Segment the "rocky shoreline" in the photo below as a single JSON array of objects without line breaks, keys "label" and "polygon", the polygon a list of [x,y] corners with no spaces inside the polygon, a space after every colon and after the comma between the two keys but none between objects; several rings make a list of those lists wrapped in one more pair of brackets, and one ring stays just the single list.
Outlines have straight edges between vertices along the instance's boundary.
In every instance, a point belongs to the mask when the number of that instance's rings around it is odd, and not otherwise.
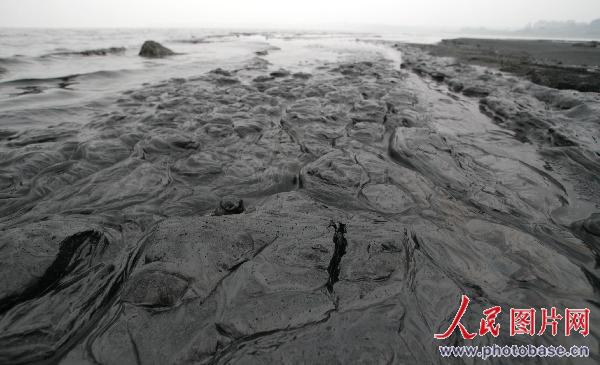
[{"label": "rocky shoreline", "polygon": [[436,45],[413,45],[435,56],[442,57],[451,57],[465,63],[479,65],[493,68],[525,78],[537,84],[557,89],[576,90],[584,92],[600,92],[600,49],[594,41],[589,42],[538,40],[515,40],[461,38],[444,40]]},{"label": "rocky shoreline", "polygon": [[[275,69],[259,56],[241,70],[218,69],[191,79],[174,79],[127,92],[113,109],[82,127],[66,125],[20,133],[2,133],[2,195],[6,203],[0,207],[0,363],[122,364],[275,363],[442,363],[433,334],[443,332],[456,311],[461,294],[473,299],[463,321],[472,329],[478,324],[483,309],[495,304],[507,308],[596,306],[598,283],[600,180],[598,94],[551,89],[504,72],[434,56],[413,45],[400,44],[405,70],[398,69],[388,60],[324,63],[310,73]],[[587,338],[538,336],[536,344],[586,345],[598,349],[600,339],[594,331]],[[499,319],[504,329],[494,344],[513,344],[506,316]],[[478,337],[474,344],[489,344],[489,338]],[[464,343],[455,335],[444,344]],[[593,315],[591,329],[600,325]],[[593,351],[590,363],[599,361]]]}]

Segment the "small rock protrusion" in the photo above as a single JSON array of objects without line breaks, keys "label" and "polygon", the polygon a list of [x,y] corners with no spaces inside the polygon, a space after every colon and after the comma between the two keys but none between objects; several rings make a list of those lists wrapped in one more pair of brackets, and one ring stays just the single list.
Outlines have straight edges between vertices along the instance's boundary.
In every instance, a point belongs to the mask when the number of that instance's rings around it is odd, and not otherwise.
[{"label": "small rock protrusion", "polygon": [[309,73],[301,72],[297,72],[292,75],[292,76],[297,79],[306,80],[310,79],[313,76]]},{"label": "small rock protrusion", "polygon": [[290,72],[284,69],[280,69],[270,73],[270,76],[274,78],[281,78],[286,77],[290,75]]},{"label": "small rock protrusion", "polygon": [[237,197],[233,196],[227,196],[222,198],[218,206],[215,210],[214,215],[217,216],[238,214],[243,213],[245,209],[244,206],[243,200]]}]

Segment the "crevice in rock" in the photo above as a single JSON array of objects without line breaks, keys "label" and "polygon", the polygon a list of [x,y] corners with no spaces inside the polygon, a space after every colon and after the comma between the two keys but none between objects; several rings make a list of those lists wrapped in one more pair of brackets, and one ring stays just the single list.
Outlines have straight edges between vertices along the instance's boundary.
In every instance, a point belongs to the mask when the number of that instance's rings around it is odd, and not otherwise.
[{"label": "crevice in rock", "polygon": [[342,258],[346,252],[347,245],[347,241],[345,237],[346,229],[346,224],[340,222],[336,224],[333,220],[328,227],[332,227],[336,230],[333,237],[333,241],[335,245],[334,253],[327,269],[329,277],[326,287],[329,292],[333,292],[333,285],[339,281],[340,266]]}]

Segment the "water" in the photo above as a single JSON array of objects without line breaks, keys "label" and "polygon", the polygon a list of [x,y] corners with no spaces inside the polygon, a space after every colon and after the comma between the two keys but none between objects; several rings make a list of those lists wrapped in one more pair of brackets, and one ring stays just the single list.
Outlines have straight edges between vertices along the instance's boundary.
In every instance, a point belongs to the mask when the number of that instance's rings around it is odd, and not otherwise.
[{"label": "water", "polygon": [[[57,115],[52,118],[44,117],[45,113],[59,113],[64,120],[75,120],[69,114],[69,108],[79,108],[100,110],[110,103],[119,92],[157,81],[176,77],[185,78],[198,75],[218,67],[229,69],[241,68],[256,56],[257,51],[280,48],[283,52],[273,52],[265,58],[276,67],[285,67],[309,69],[316,62],[363,57],[365,52],[385,53],[399,62],[399,53],[385,48],[356,41],[358,34],[290,33],[235,33],[230,31],[177,29],[171,30],[139,30],[125,29],[103,30],[51,30],[45,29],[25,30],[5,29],[0,31],[0,66],[5,70],[0,75],[0,127],[20,128],[35,125],[48,125],[56,123]],[[179,55],[161,59],[145,59],[137,55],[144,40],[155,40],[174,50]],[[79,54],[85,51],[112,48],[124,48],[123,52],[116,52],[101,56]]]}]

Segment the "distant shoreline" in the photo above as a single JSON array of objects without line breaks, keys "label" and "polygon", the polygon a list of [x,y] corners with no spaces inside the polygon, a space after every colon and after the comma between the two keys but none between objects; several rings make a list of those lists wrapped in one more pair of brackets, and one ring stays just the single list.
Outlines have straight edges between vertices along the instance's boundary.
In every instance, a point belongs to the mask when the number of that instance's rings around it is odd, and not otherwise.
[{"label": "distant shoreline", "polygon": [[524,77],[535,83],[559,89],[572,89],[585,92],[589,91],[600,92],[600,43],[593,41],[541,40],[477,38],[457,38],[455,39],[445,39],[435,45],[423,44],[412,44],[435,56],[444,57],[452,57],[461,62],[494,68]]}]

